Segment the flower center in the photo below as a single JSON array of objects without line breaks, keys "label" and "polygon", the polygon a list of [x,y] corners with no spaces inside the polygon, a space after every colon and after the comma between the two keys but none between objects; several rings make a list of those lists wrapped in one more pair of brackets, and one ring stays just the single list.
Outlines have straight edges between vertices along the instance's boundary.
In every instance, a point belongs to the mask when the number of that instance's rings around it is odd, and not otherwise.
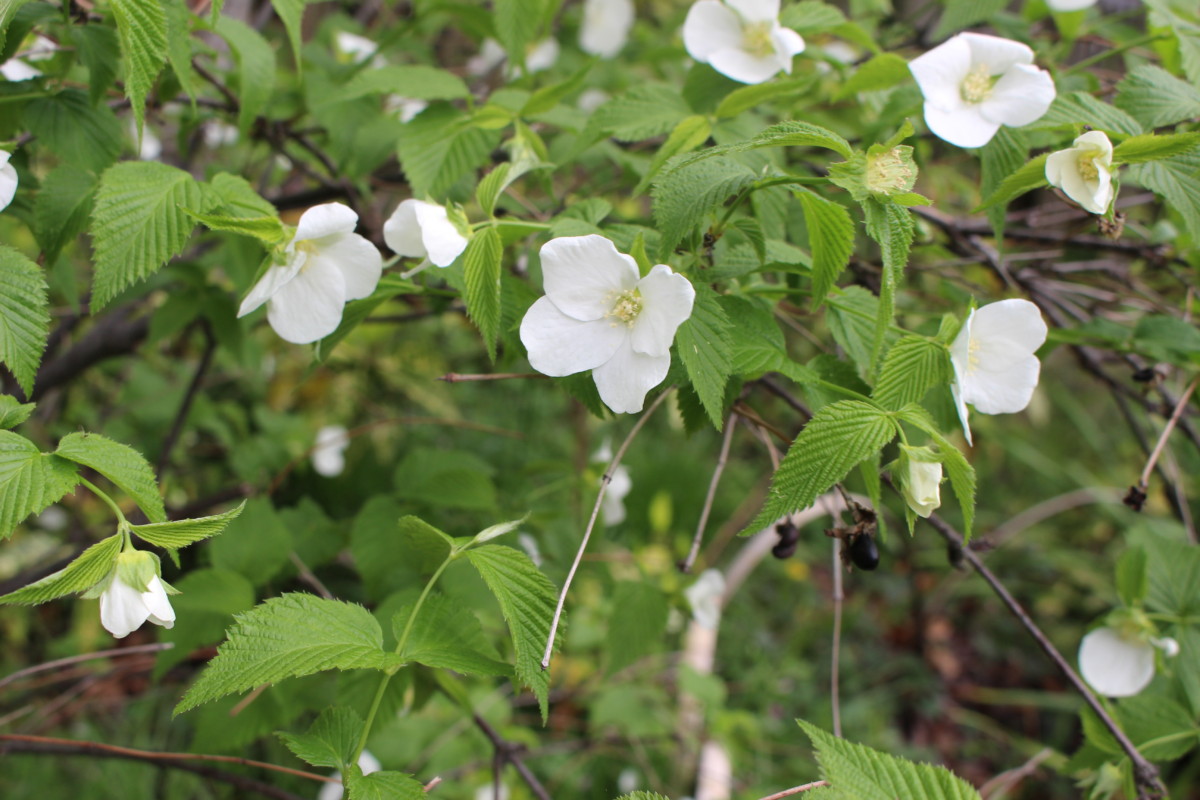
[{"label": "flower center", "polygon": [[606,316],[614,321],[614,325],[619,321],[631,328],[643,308],[643,300],[637,289],[630,289],[617,294],[614,304]]},{"label": "flower center", "polygon": [[312,256],[318,251],[317,245],[313,239],[298,241],[294,246],[294,252],[298,255],[303,254],[304,262],[300,269],[301,273],[305,272],[313,262]]},{"label": "flower center", "polygon": [[1096,181],[1099,175],[1099,169],[1094,160],[1098,154],[1095,150],[1084,153],[1078,160],[1077,165],[1078,171],[1081,177],[1087,182]]},{"label": "flower center", "polygon": [[986,99],[991,95],[994,83],[989,68],[986,64],[979,64],[970,71],[962,82],[960,88],[962,98],[966,103],[977,104]]},{"label": "flower center", "polygon": [[761,21],[746,24],[743,28],[742,37],[742,50],[757,57],[766,57],[772,55],[775,50],[774,42],[771,36],[773,26],[771,22]]}]

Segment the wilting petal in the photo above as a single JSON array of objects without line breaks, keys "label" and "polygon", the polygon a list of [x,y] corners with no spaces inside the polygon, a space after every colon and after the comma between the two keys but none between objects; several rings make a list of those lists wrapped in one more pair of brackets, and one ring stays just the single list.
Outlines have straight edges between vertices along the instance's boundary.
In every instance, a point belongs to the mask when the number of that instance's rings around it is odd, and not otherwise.
[{"label": "wilting petal", "polygon": [[780,0],[726,0],[727,5],[737,12],[743,19],[749,22],[761,22],[774,21],[778,18],[780,11]]},{"label": "wilting petal", "polygon": [[986,65],[992,75],[1003,75],[1010,67],[1020,64],[1032,64],[1034,57],[1032,49],[1025,44],[1004,38],[989,35],[966,32],[953,37],[965,42],[970,50],[972,67]]},{"label": "wilting petal", "polygon": [[610,312],[620,293],[635,288],[639,278],[638,268],[632,257],[619,253],[613,243],[602,236],[593,234],[584,236],[554,238],[542,246],[540,253],[545,294],[561,312],[582,322],[601,319]]},{"label": "wilting petal", "polygon": [[934,134],[948,143],[965,148],[982,147],[988,143],[1000,127],[1000,123],[986,120],[981,113],[979,106],[963,104],[953,110],[944,110],[936,107],[927,102],[924,107],[924,117],[927,125]]},{"label": "wilting petal", "polygon": [[301,344],[317,341],[337,329],[342,317],[346,288],[342,271],[330,262],[316,262],[279,290],[268,302],[268,322],[280,337],[289,342]]},{"label": "wilting petal", "polygon": [[736,81],[748,84],[757,84],[765,82],[782,70],[790,72],[791,63],[790,56],[784,57],[777,53],[760,56],[749,53],[739,48],[725,48],[712,53],[708,63],[717,71]]},{"label": "wilting petal", "polygon": [[240,306],[237,316],[242,317],[254,311],[276,294],[279,290],[296,276],[307,260],[309,254],[301,252],[293,254],[288,264],[271,266],[246,296]]},{"label": "wilting petal", "polygon": [[927,114],[930,106],[945,110],[956,109],[962,107],[961,85],[971,68],[971,53],[969,45],[960,37],[955,37],[909,62],[909,68],[924,96]]},{"label": "wilting petal", "polygon": [[702,63],[708,63],[713,55],[720,51],[741,48],[742,24],[736,13],[718,0],[698,0],[689,10],[683,29],[683,38],[686,50],[691,57]]},{"label": "wilting petal", "polygon": [[1034,122],[1045,114],[1056,97],[1056,89],[1052,78],[1048,72],[1027,64],[1015,64],[996,82],[989,97],[978,105],[985,119],[1010,126],[1021,126]]},{"label": "wilting petal", "polygon": [[448,267],[467,247],[468,241],[449,219],[446,209],[440,205],[418,201],[415,207],[416,220],[419,227],[424,248],[431,262],[438,267]]},{"label": "wilting petal", "polygon": [[14,198],[18,185],[18,176],[13,166],[8,163],[11,156],[7,151],[0,150],[0,210],[6,208]]},{"label": "wilting petal", "polygon": [[696,291],[688,279],[675,273],[667,265],[657,265],[637,285],[642,298],[643,308],[631,329],[631,342],[633,350],[638,353],[655,356],[668,355],[678,327],[691,316]]},{"label": "wilting petal", "polygon": [[563,314],[548,296],[536,301],[523,318],[520,328],[520,337],[527,350],[530,363],[538,372],[555,377],[560,377],[595,368],[608,361],[628,337],[628,329],[624,324],[605,319],[583,322]]},{"label": "wilting petal", "polygon": [[335,234],[352,233],[356,227],[358,215],[346,205],[334,202],[315,206],[304,212],[299,221],[292,245],[302,241],[319,239]]},{"label": "wilting petal", "polygon": [[670,363],[670,355],[652,356],[635,353],[628,337],[624,337],[616,351],[610,359],[593,370],[593,378],[602,400],[614,413],[635,413],[642,410],[646,394],[666,377]]},{"label": "wilting petal", "polygon": [[611,58],[617,55],[624,46],[635,18],[635,11],[632,0],[586,0],[580,34],[580,47],[587,53],[605,58]]},{"label": "wilting petal", "polygon": [[1089,632],[1082,640],[1078,656],[1080,671],[1084,679],[1100,694],[1110,697],[1125,697],[1138,694],[1152,681],[1155,670],[1155,649],[1152,644],[1124,639],[1112,628],[1104,627]]}]

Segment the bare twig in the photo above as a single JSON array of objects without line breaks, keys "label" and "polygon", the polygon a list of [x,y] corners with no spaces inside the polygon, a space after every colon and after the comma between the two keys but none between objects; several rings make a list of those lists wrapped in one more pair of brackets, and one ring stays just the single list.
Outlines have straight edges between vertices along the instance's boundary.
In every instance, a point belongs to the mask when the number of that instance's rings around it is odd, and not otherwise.
[{"label": "bare twig", "polygon": [[178,409],[170,429],[161,448],[155,471],[156,477],[161,480],[170,460],[171,453],[181,434],[191,407],[209,368],[217,346],[217,341],[206,321],[201,326],[206,339],[206,346]]},{"label": "bare twig", "polygon": [[139,654],[159,652],[173,648],[175,644],[167,642],[109,649],[54,660],[22,669],[0,679],[0,688],[31,675],[73,665],[91,660]]},{"label": "bare twig", "polygon": [[547,379],[548,376],[538,373],[494,373],[472,374],[447,373],[438,378],[438,380],[449,383],[493,381],[516,379]]},{"label": "bare twig", "polygon": [[[539,800],[551,800],[551,796],[524,762],[519,753],[523,746],[506,740],[481,716],[477,713],[472,715],[477,726],[493,744],[497,763],[502,766],[503,762],[511,763],[534,795]],[[494,777],[494,785],[498,783],[499,769],[497,768]],[[499,792],[494,792],[494,799],[500,797]]]},{"label": "bare twig", "polygon": [[734,430],[736,426],[737,414],[732,412],[725,422],[725,430],[716,466],[711,479],[695,534],[689,552],[685,558],[678,566],[681,572],[690,573],[699,551],[714,500],[716,491],[727,462],[728,455]]},{"label": "bare twig", "polygon": [[831,648],[830,698],[832,714],[833,734],[840,738],[842,734],[840,711],[840,688],[839,684],[840,666],[840,651],[844,595],[843,578],[843,566],[840,553],[841,543],[839,539],[834,538],[830,540],[832,545],[832,561],[833,587],[832,598],[834,615]]},{"label": "bare twig", "polygon": [[1049,748],[1043,748],[1023,764],[1017,767],[999,774],[987,781],[978,791],[984,800],[989,800],[996,795],[1006,792],[1028,777],[1035,773],[1042,763],[1054,755],[1054,751]]},{"label": "bare twig", "polygon": [[803,793],[818,788],[829,786],[827,781],[821,780],[783,790],[760,799],[761,800],[780,800],[783,798]]},{"label": "bare twig", "polygon": [[1168,420],[1139,478],[1139,487],[1145,492],[1151,474],[1165,446],[1166,442],[1181,416],[1188,403],[1192,394],[1200,380],[1200,376],[1196,376],[1186,388],[1176,404],[1171,416]]}]

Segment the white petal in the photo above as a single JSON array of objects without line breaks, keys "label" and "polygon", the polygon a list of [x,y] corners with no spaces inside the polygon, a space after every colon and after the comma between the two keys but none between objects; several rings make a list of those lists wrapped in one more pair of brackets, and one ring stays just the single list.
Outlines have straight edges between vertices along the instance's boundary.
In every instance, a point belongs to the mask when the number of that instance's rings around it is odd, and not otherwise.
[{"label": "white petal", "polygon": [[626,517],[626,510],[623,501],[632,488],[632,481],[627,468],[623,465],[617,467],[613,472],[603,500],[601,509],[605,526],[614,526],[623,522]]},{"label": "white petal", "polygon": [[926,102],[924,106],[924,115],[926,123],[930,130],[941,139],[957,146],[967,148],[982,147],[988,143],[1000,127],[1000,123],[986,120],[980,112],[980,107],[963,104],[956,111],[943,111]]},{"label": "white petal", "polygon": [[148,621],[168,629],[173,627],[176,616],[164,587],[158,577],[154,575],[147,584],[147,591],[141,594],[141,601],[149,612]]},{"label": "white petal", "polygon": [[719,623],[726,586],[724,576],[719,569],[708,569],[700,575],[696,582],[684,591],[692,610],[694,619],[700,626],[710,630],[715,630]]},{"label": "white petal", "polygon": [[906,498],[909,506],[919,517],[928,518],[933,511],[940,506],[940,484],[942,477],[942,467],[940,463],[914,461],[910,461]]},{"label": "white petal", "polygon": [[344,793],[344,785],[340,782],[341,776],[339,772],[334,772],[333,777],[338,779],[339,783],[324,783],[318,793],[317,800],[342,800]]},{"label": "white petal", "polygon": [[368,751],[364,749],[358,759],[357,763],[364,775],[366,775],[381,771],[382,767],[381,762]]},{"label": "white petal", "polygon": [[615,413],[635,413],[641,411],[644,405],[645,395],[665,378],[670,366],[670,356],[651,356],[634,353],[628,336],[622,340],[613,357],[593,370],[593,378],[603,402]]},{"label": "white petal", "polygon": [[423,258],[427,256],[420,225],[417,219],[416,211],[419,205],[430,205],[415,199],[405,199],[394,211],[384,224],[383,233],[386,245],[397,254],[404,257]]},{"label": "white petal", "polygon": [[308,253],[293,253],[288,264],[271,266],[251,290],[244,299],[239,308],[238,314],[239,318],[252,312],[266,302],[297,275],[307,260]]},{"label": "white petal", "polygon": [[344,284],[344,301],[366,298],[375,290],[382,273],[382,258],[377,248],[368,240],[360,235],[351,233],[325,238],[317,251],[309,256],[312,263],[308,269],[323,269],[331,267],[342,272]]},{"label": "white petal", "polygon": [[1110,697],[1124,697],[1136,695],[1150,683],[1153,678],[1155,669],[1154,656],[1155,651],[1153,645],[1123,639],[1115,630],[1105,627],[1091,631],[1083,638],[1078,655],[1080,671],[1084,679],[1100,694]]},{"label": "white petal", "polygon": [[344,452],[349,445],[349,440],[346,429],[342,426],[324,426],[317,433],[314,448],[310,455],[314,469],[318,474],[327,477],[334,477],[340,474],[344,470],[345,464]]},{"label": "white petal", "polygon": [[624,46],[635,18],[635,11],[632,0],[586,0],[582,25],[580,31],[580,47],[587,53],[605,58],[611,58],[617,55]]},{"label": "white petal", "polygon": [[1008,299],[985,305],[974,312],[970,334],[972,338],[983,341],[985,348],[989,342],[1000,341],[1007,342],[1027,353],[1033,353],[1044,343],[1048,334],[1048,329],[1037,306],[1032,302],[1022,299]]},{"label": "white petal", "polygon": [[989,368],[986,362],[972,370],[962,387],[963,401],[973,404],[977,411],[988,414],[1015,413],[1023,410],[1028,404],[1037,385],[1040,371],[1040,363],[1036,357],[1029,355],[1010,363],[1003,369]]},{"label": "white petal", "polygon": [[638,268],[633,258],[618,252],[610,240],[595,234],[582,236],[554,238],[540,249],[545,292],[560,312],[582,321],[599,320],[612,310],[617,294],[635,288],[639,278]]},{"label": "white petal", "polygon": [[791,57],[804,51],[806,46],[803,37],[792,29],[777,25],[771,32],[772,40],[777,51],[780,55],[788,59],[789,67]]},{"label": "white petal", "polygon": [[956,408],[968,445],[973,446],[972,436],[969,426],[969,412],[962,391],[962,384],[966,377],[969,367],[969,346],[974,317],[977,311],[972,310],[963,324],[950,348],[951,362],[955,378],[951,385],[951,389]]},{"label": "white petal", "polygon": [[0,150],[0,211],[5,208],[12,202],[18,187],[18,176],[15,168],[8,164],[9,154]]},{"label": "white petal", "polygon": [[357,61],[364,60],[374,55],[378,49],[378,45],[373,41],[363,36],[339,30],[335,37],[335,43],[339,51]]},{"label": "white petal", "polygon": [[116,638],[124,638],[143,624],[151,613],[142,600],[142,593],[114,576],[110,584],[100,596],[100,614],[102,626]]},{"label": "white petal", "polygon": [[316,262],[282,288],[268,301],[268,321],[277,334],[286,341],[298,344],[313,342],[333,332],[341,321],[345,299],[345,283],[342,271],[329,263]]},{"label": "white petal", "polygon": [[16,82],[28,80],[38,77],[42,74],[39,70],[16,58],[12,58],[0,65],[0,73],[7,81]]},{"label": "white petal", "polygon": [[784,57],[778,53],[761,56],[752,54],[738,48],[725,48],[710,54],[709,63],[714,69],[732,79],[747,84],[757,84],[765,82],[781,71],[790,71],[791,56]]},{"label": "white petal", "polygon": [[559,45],[556,39],[550,38],[541,41],[526,53],[526,67],[531,73],[548,69],[553,66],[559,56]]},{"label": "white petal", "polygon": [[561,377],[594,368],[608,361],[628,337],[628,329],[622,324],[605,319],[583,322],[563,314],[547,296],[533,303],[523,319],[520,328],[520,337],[528,352],[530,364],[540,373],[556,377]]},{"label": "white petal", "polygon": [[951,385],[952,396],[956,407],[957,412],[968,446],[973,446],[973,441],[971,431],[969,425],[969,410],[963,397],[960,387],[960,382],[957,378],[958,369],[955,365],[956,380]]},{"label": "white petal", "polygon": [[726,0],[727,5],[736,11],[745,21],[754,22],[773,21],[778,18],[780,11],[780,0]]},{"label": "white petal", "polygon": [[995,84],[990,95],[978,105],[984,117],[988,120],[1010,126],[1021,126],[1034,122],[1045,114],[1056,97],[1055,85],[1049,73],[1034,66],[1018,64],[1008,70]]},{"label": "white petal", "polygon": [[977,310],[969,334],[970,340],[965,355],[958,338],[952,347],[952,362],[959,377],[962,400],[975,406],[977,411],[989,414],[1018,412],[1026,408],[1038,381],[1041,366],[1033,352],[1046,340],[1047,328],[1036,306],[1027,300],[1011,299],[987,305]]},{"label": "white petal", "polygon": [[631,329],[631,343],[635,352],[656,356],[668,355],[670,347],[679,326],[691,316],[696,291],[688,279],[675,273],[667,265],[657,265],[638,284],[638,290],[642,296],[643,308]]},{"label": "white petal", "polygon": [[971,57],[969,45],[960,37],[955,37],[909,62],[909,68],[924,96],[926,103],[926,114],[931,105],[944,110],[956,109],[962,106],[961,85],[970,71]]},{"label": "white petal", "polygon": [[1111,172],[1105,167],[1097,163],[1097,180],[1093,182],[1091,195],[1088,202],[1080,204],[1087,210],[1095,214],[1104,214],[1113,200],[1113,189]]},{"label": "white petal", "polygon": [[967,32],[955,36],[966,43],[970,51],[972,68],[986,64],[991,75],[999,75],[1004,73],[1011,67],[1018,64],[1031,64],[1035,58],[1032,49],[1025,44],[1000,37]]},{"label": "white petal", "polygon": [[299,221],[292,245],[300,241],[317,239],[336,234],[351,233],[355,230],[358,215],[346,205],[334,202],[315,206],[304,212]]},{"label": "white petal", "polygon": [[1073,148],[1069,148],[1051,153],[1047,158],[1045,165],[1045,176],[1048,183],[1057,187],[1062,188],[1067,175],[1078,172],[1077,157]]},{"label": "white petal", "polygon": [[424,248],[431,262],[439,267],[449,266],[467,248],[468,240],[459,231],[449,219],[446,209],[439,205],[418,201],[415,207],[416,218]]},{"label": "white petal", "polygon": [[1099,162],[1106,166],[1111,166],[1113,146],[1107,135],[1102,131],[1089,131],[1076,138],[1073,143],[1073,147],[1080,147],[1084,146],[1101,151],[1096,156]]},{"label": "white petal", "polygon": [[469,59],[466,65],[468,74],[477,76],[486,74],[504,62],[507,57],[506,52],[497,40],[488,37],[482,42],[479,54]]},{"label": "white petal", "polygon": [[709,63],[711,56],[718,51],[740,47],[742,35],[742,24],[736,13],[717,0],[698,0],[689,10],[683,29],[683,40],[688,54],[698,62]]},{"label": "white petal", "polygon": [[1080,10],[1091,7],[1096,4],[1097,0],[1047,0],[1047,5],[1052,11],[1059,12],[1067,12]]}]

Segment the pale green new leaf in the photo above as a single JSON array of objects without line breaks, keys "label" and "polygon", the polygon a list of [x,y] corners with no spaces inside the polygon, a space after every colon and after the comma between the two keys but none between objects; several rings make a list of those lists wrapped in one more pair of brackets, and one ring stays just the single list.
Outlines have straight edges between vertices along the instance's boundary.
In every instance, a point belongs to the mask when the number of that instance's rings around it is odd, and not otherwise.
[{"label": "pale green new leaf", "polygon": [[423,784],[406,774],[392,771],[380,771],[364,776],[356,764],[347,771],[345,781],[348,800],[427,800]]},{"label": "pale green new leaf", "polygon": [[728,198],[754,183],[758,175],[747,166],[729,159],[710,159],[677,167],[667,166],[656,181],[653,190],[654,216],[661,234],[660,258],[674,251],[675,246],[713,211],[723,205]]},{"label": "pale green new leaf", "polygon": [[651,184],[662,168],[670,158],[691,151],[705,142],[712,131],[712,124],[706,116],[694,115],[682,120],[673,130],[656,152],[649,167],[632,193],[635,195],[642,194]]},{"label": "pale green new leaf", "polygon": [[676,347],[689,378],[708,416],[718,430],[722,428],[724,420],[725,386],[732,371],[732,356],[729,343],[729,321],[714,291],[704,284],[698,284],[691,317],[680,326],[676,335]]},{"label": "pale green new leaf", "polygon": [[45,262],[50,265],[55,262],[63,247],[86,229],[93,206],[97,181],[95,176],[86,170],[64,163],[45,176],[34,203],[34,228],[37,239],[45,254]]},{"label": "pale green new leaf", "polygon": [[1091,128],[1115,135],[1124,136],[1136,135],[1144,132],[1143,125],[1120,108],[1106,103],[1085,92],[1072,92],[1058,95],[1046,114],[1028,127],[1032,130],[1039,130],[1053,128],[1066,128],[1076,130],[1085,125]]},{"label": "pale green new leaf", "polygon": [[262,685],[327,670],[387,669],[399,662],[395,656],[383,650],[382,630],[370,612],[361,606],[299,593],[290,593],[268,600],[236,618],[227,640],[174,710],[177,715],[204,703]]},{"label": "pale green new leaf", "polygon": [[27,396],[32,395],[35,378],[48,335],[49,322],[47,286],[41,269],[17,250],[0,244],[0,360],[7,366]]},{"label": "pale green new leaf", "polygon": [[801,0],[801,2],[787,5],[782,11],[780,17],[781,24],[803,34],[815,33],[830,30],[846,22],[846,18],[842,11],[836,7],[820,0]]},{"label": "pale green new leaf", "polygon": [[500,195],[509,184],[508,176],[512,167],[508,161],[498,165],[482,178],[476,188],[476,199],[481,208],[488,217],[493,216],[496,204]]},{"label": "pale green new leaf", "polygon": [[0,603],[31,605],[39,604],[68,595],[86,591],[102,581],[114,568],[123,543],[121,535],[113,535],[89,547],[66,567],[29,585],[0,597]]},{"label": "pale green new leaf", "polygon": [[76,467],[71,463],[52,454],[44,454],[30,441],[10,431],[0,431],[0,539],[7,538],[18,524],[28,516],[40,512],[73,490],[78,482]]},{"label": "pale green new leaf", "polygon": [[268,245],[280,243],[288,236],[281,222],[277,216],[245,217],[201,213],[184,207],[185,213],[211,230],[234,233],[258,239]]},{"label": "pale green new leaf", "polygon": [[922,336],[910,335],[902,338],[891,347],[884,360],[871,397],[882,407],[891,410],[897,410],[911,403],[919,402],[931,387],[938,385],[948,385],[952,376],[947,348],[942,344]]},{"label": "pale green new leaf", "polygon": [[898,798],[928,800],[979,800],[980,796],[970,785],[944,768],[926,764],[919,764],[837,738],[806,722],[798,720],[800,726],[813,742],[823,776],[830,784],[835,797],[856,800],[894,800]]},{"label": "pale green new leaf", "polygon": [[266,106],[273,92],[275,79],[275,54],[268,42],[255,30],[231,17],[223,16],[217,22],[216,31],[231,47],[238,65],[238,98],[239,102],[238,127],[244,135]]},{"label": "pale green new leaf", "polygon": [[1114,163],[1138,163],[1168,158],[1192,151],[1200,146],[1200,132],[1165,135],[1143,134],[1126,140],[1115,146],[1112,156]]},{"label": "pale green new leaf", "polygon": [[92,218],[92,231],[95,253],[95,273],[92,302],[93,310],[101,308],[132,283],[147,277],[181,252],[191,235],[194,224],[183,208],[202,208],[202,191],[189,173],[158,162],[123,162],[113,166],[102,175]]},{"label": "pale green new leaf", "polygon": [[191,26],[194,19],[186,0],[165,0],[164,5],[166,16],[167,58],[181,89],[194,101],[199,87],[199,78],[191,63],[193,53],[191,41]]},{"label": "pale green new leaf", "polygon": [[245,178],[235,174],[222,172],[210,179],[206,187],[219,199],[219,206],[211,210],[225,216],[249,218],[268,217],[278,217],[278,213],[274,206],[257,192]]},{"label": "pale green new leaf", "polygon": [[896,289],[903,277],[915,231],[911,212],[905,207],[888,202],[880,202],[872,198],[867,198],[863,206],[866,216],[866,228],[869,235],[880,245],[883,267],[878,312],[872,346],[871,370],[876,368],[883,353],[885,343],[893,322]]},{"label": "pale green new leaf", "polygon": [[271,0],[272,6],[284,24],[295,61],[297,71],[302,70],[301,55],[301,38],[303,15],[308,0]]},{"label": "pale green new leaf", "polygon": [[1200,116],[1200,89],[1172,75],[1158,66],[1145,64],[1133,68],[1118,85],[1118,93],[1114,101],[1116,106],[1127,112],[1148,128],[1155,128],[1174,124]]},{"label": "pale green new leaf", "polygon": [[166,14],[162,0],[111,0],[110,5],[117,26],[125,72],[125,88],[135,117],[138,135],[140,140],[145,110],[145,101],[167,58],[167,29]]},{"label": "pale green new leaf", "polygon": [[837,133],[817,125],[792,120],[782,122],[769,127],[745,143],[745,149],[757,149],[765,147],[804,146],[815,146],[835,151],[847,159],[853,155],[853,150],[847,141]]},{"label": "pale green new leaf", "polygon": [[797,195],[804,212],[812,255],[812,305],[814,309],[821,306],[838,277],[848,264],[854,248],[855,225],[848,211],[841,205],[808,191],[800,191]]},{"label": "pale green new leaf", "polygon": [[423,65],[390,65],[382,67],[365,69],[353,77],[337,95],[339,100],[346,100],[369,94],[398,94],[404,97],[424,100],[457,99],[469,96],[471,92],[461,78],[445,70]]},{"label": "pale green new leaf", "polygon": [[511,667],[499,659],[492,646],[487,640],[477,617],[459,602],[441,595],[430,595],[420,609],[416,619],[408,629],[414,606],[407,606],[395,615],[392,624],[397,641],[401,641],[407,628],[408,635],[399,654],[402,659],[435,668],[450,669],[463,674],[490,675],[511,675]]},{"label": "pale green new leaf", "polygon": [[245,506],[245,500],[236,507],[221,514],[200,518],[132,526],[132,532],[148,543],[167,549],[178,549],[221,533],[232,520],[239,516]]},{"label": "pale green new leaf", "polygon": [[94,433],[71,433],[61,439],[55,454],[68,460],[94,469],[118,487],[133,499],[152,523],[166,523],[166,515],[153,470],[143,456],[131,447]]},{"label": "pale green new leaf", "polygon": [[[531,689],[537,698],[543,719],[548,715],[549,672],[542,669],[541,662],[556,604],[556,588],[525,554],[508,546],[489,545],[469,550],[466,557],[479,573],[499,603],[504,617],[508,624],[516,653],[515,669],[517,680]],[[559,645],[563,629],[560,623],[554,647]]]},{"label": "pale green new leaf", "polygon": [[16,398],[9,395],[0,395],[0,430],[8,430],[26,421],[35,409],[36,405],[32,403],[21,404]]},{"label": "pale green new leaf", "polygon": [[1047,185],[1045,174],[1045,164],[1049,154],[1045,153],[1033,158],[1014,172],[1007,176],[976,210],[988,209],[998,205],[1002,208],[1017,197],[1029,191]]},{"label": "pale green new leaf", "polygon": [[634,87],[597,108],[589,119],[586,131],[580,137],[590,143],[605,134],[626,142],[638,141],[668,133],[684,119],[693,113],[676,89],[656,84],[642,84]]},{"label": "pale green new leaf", "polygon": [[354,760],[355,752],[365,724],[363,720],[353,709],[341,706],[324,709],[304,735],[279,731],[275,733],[294,755],[311,766],[326,767],[337,770],[346,769]]},{"label": "pale green new leaf", "polygon": [[443,104],[431,107],[402,127],[398,148],[399,159],[415,196],[441,197],[466,174],[485,163],[500,139],[501,131],[481,129],[472,125],[470,119],[452,107]]},{"label": "pale green new leaf", "polygon": [[887,444],[896,434],[896,423],[889,413],[869,403],[855,400],[841,400],[825,406],[817,412],[793,442],[775,475],[764,508],[749,528],[755,531],[775,522],[780,517],[811,505],[818,496],[844,477],[860,462],[872,456]]},{"label": "pale green new leaf", "polygon": [[476,233],[471,239],[463,255],[464,299],[468,314],[480,330],[490,358],[494,361],[501,318],[501,265],[503,246],[497,228],[489,227]]}]

